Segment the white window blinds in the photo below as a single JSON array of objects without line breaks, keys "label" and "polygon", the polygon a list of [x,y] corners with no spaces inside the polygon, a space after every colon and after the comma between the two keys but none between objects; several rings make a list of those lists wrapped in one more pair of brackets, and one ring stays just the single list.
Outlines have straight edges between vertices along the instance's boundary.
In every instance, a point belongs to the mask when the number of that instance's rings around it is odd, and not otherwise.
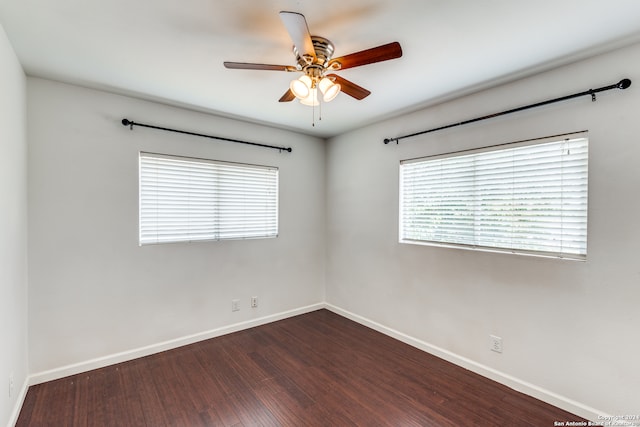
[{"label": "white window blinds", "polygon": [[144,153],[140,153],[140,210],[139,240],[141,245],[170,242],[276,237],[278,233],[278,168]]},{"label": "white window blinds", "polygon": [[580,259],[587,258],[587,195],[588,173],[588,141],[585,133],[542,141],[515,143],[504,146],[400,162],[400,241],[408,243],[425,243]]}]

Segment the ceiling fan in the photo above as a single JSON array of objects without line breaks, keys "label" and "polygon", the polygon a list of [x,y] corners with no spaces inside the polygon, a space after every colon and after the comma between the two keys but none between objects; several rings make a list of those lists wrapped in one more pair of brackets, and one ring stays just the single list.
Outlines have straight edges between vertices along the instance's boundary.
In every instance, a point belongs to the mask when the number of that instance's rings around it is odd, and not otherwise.
[{"label": "ceiling fan", "polygon": [[302,76],[292,81],[288,90],[279,100],[279,102],[289,102],[298,98],[302,104],[313,106],[319,104],[318,89],[321,93],[323,101],[328,102],[335,98],[341,91],[358,100],[362,100],[369,95],[370,91],[332,72],[402,57],[402,50],[399,42],[394,42],[333,59],[334,47],[331,41],[323,37],[310,35],[304,14],[282,10],[279,14],[293,42],[293,52],[296,58],[296,66],[233,62],[224,62],[225,67],[231,69],[264,70],[294,72],[303,72]]}]

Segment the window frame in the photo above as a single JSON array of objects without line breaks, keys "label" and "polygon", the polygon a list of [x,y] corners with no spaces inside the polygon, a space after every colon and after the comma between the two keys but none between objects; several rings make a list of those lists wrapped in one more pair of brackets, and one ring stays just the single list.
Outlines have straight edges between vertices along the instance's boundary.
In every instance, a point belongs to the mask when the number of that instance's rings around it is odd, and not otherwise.
[{"label": "window frame", "polygon": [[[588,186],[589,140],[587,130],[560,135],[519,141],[471,149],[401,160],[399,168],[399,203],[398,234],[400,243],[475,250],[504,253],[585,261],[587,256],[588,198]],[[546,144],[563,143],[569,141],[584,141],[586,154],[583,154],[584,180],[584,190],[582,190],[581,207],[580,215],[584,216],[583,223],[580,223],[580,236],[581,240],[579,244],[584,246],[574,250],[573,248],[564,249],[564,242],[561,250],[543,250],[521,247],[517,245],[505,246],[487,245],[482,240],[475,244],[458,242],[445,239],[435,240],[411,238],[405,231],[407,218],[412,216],[405,214],[407,196],[403,174],[405,170],[404,165],[433,161],[455,159],[459,160],[465,157],[488,155],[521,148],[542,146]],[[472,222],[473,234],[475,240],[478,217],[474,211]],[[467,170],[478,172],[475,165]],[[557,211],[564,213],[564,203]],[[482,191],[474,187],[472,194]],[[433,234],[437,228],[433,227],[430,231]],[[512,194],[511,204],[516,199]],[[473,186],[477,185],[474,178]],[[484,212],[481,207],[478,212]],[[571,218],[569,214],[565,216]]]}]

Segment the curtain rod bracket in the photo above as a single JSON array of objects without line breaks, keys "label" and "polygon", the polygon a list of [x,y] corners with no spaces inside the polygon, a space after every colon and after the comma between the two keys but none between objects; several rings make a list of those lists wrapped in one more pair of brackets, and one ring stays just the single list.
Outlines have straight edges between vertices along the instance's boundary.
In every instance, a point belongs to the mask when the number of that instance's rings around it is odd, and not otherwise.
[{"label": "curtain rod bracket", "polygon": [[592,102],[596,102],[596,93],[613,89],[619,89],[623,90],[629,88],[631,85],[631,79],[625,78],[614,84],[594,89],[590,89],[586,91],[557,98],[507,110],[497,113],[471,119],[460,122],[438,127],[419,132],[392,138],[385,138],[384,143],[385,145],[392,141],[396,141],[398,145],[399,140],[437,131],[472,123],[496,117],[529,109],[587,95],[591,95]]}]

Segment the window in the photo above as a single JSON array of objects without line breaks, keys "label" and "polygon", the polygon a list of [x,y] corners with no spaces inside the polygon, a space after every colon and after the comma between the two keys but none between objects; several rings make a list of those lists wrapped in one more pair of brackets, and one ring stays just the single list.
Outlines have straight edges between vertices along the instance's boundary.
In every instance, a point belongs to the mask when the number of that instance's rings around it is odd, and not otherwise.
[{"label": "window", "polygon": [[145,153],[140,153],[139,245],[170,242],[277,237],[278,232],[278,168]]},{"label": "window", "polygon": [[402,161],[400,167],[400,241],[404,243],[418,243],[579,259],[585,259],[587,246],[587,210],[588,140],[585,132],[541,140],[527,141],[425,158]]}]

